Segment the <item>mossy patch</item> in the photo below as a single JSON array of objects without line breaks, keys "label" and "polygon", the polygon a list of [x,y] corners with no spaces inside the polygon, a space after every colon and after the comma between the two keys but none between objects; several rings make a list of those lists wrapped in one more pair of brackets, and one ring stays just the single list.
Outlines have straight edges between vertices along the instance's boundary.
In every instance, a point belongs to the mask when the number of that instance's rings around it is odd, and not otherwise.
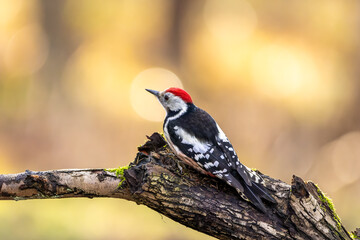
[{"label": "mossy patch", "polygon": [[129,165],[125,166],[117,168],[106,169],[104,170],[110,172],[115,173],[116,177],[120,179],[120,183],[119,183],[118,187],[122,187],[121,186],[125,180],[126,180],[124,175],[124,171],[129,169],[131,167]]},{"label": "mossy patch", "polygon": [[15,202],[16,201],[25,200],[27,199],[23,197],[14,197]]},{"label": "mossy patch", "polygon": [[356,230],[348,234],[350,235],[352,239],[360,239],[360,228],[356,228]]},{"label": "mossy patch", "polygon": [[[316,185],[318,195],[321,201],[330,208],[330,209],[335,221],[337,224],[338,229],[341,229],[341,221],[338,215],[337,215],[335,207],[333,202],[331,198],[327,197],[320,189],[316,184],[315,187]],[[326,211],[326,208],[323,206],[320,207],[325,211]]]},{"label": "mossy patch", "polygon": [[351,238],[354,239],[360,239],[360,236],[358,236],[353,232],[351,233],[350,234]]}]

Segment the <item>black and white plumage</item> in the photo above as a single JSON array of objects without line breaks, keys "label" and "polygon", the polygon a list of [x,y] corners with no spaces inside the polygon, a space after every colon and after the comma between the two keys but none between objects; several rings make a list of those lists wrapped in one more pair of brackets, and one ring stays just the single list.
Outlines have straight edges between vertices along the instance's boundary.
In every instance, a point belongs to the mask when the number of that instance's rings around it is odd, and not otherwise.
[{"label": "black and white plumage", "polygon": [[190,96],[186,91],[178,88],[170,88],[162,92],[145,89],[156,96],[167,112],[163,127],[165,137],[170,147],[177,156],[189,165],[202,173],[218,177],[237,190],[241,197],[251,202],[264,213],[266,209],[261,199],[265,199],[274,203],[276,202],[273,197],[269,194],[265,188],[263,179],[255,172],[241,164],[232,145],[224,133],[212,117],[208,113],[194,105]]}]

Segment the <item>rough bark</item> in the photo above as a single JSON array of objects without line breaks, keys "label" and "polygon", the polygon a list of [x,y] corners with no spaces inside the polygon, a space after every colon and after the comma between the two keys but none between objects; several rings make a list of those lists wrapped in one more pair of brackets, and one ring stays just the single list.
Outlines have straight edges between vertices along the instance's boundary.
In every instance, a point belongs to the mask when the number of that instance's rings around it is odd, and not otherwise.
[{"label": "rough bark", "polygon": [[145,205],[184,225],[220,239],[352,239],[335,213],[331,203],[313,182],[304,182],[301,178],[293,176],[292,185],[262,174],[268,189],[277,200],[277,204],[267,204],[267,213],[263,214],[254,208],[252,204],[241,199],[236,191],[221,181],[198,173],[182,164],[165,145],[164,141],[159,134],[153,134],[148,142],[140,148],[134,161],[126,168],[116,169],[117,173],[102,169],[60,170],[39,172],[28,171],[18,174],[0,175],[0,200],[45,199],[43,198],[102,197],[121,198]]}]

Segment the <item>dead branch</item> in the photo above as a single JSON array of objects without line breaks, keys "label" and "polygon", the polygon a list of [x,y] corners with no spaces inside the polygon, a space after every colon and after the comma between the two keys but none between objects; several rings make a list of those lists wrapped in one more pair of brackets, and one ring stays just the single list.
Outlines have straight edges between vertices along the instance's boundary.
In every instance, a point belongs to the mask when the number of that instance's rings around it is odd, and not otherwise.
[{"label": "dead branch", "polygon": [[183,165],[165,145],[164,139],[158,134],[153,134],[148,142],[140,148],[135,161],[125,168],[121,168],[111,171],[101,169],[59,170],[38,172],[28,171],[18,174],[0,175],[0,200],[15,200],[61,198],[87,197],[91,198],[98,197],[121,198],[145,205],[156,211],[161,213],[182,224],[220,239],[351,239],[334,210],[331,203],[313,182],[304,182],[301,178],[294,176],[290,185],[262,174],[266,182],[267,188],[277,200],[277,205],[267,204],[267,214],[261,213],[248,202],[241,199],[236,191],[221,181],[201,174]]}]

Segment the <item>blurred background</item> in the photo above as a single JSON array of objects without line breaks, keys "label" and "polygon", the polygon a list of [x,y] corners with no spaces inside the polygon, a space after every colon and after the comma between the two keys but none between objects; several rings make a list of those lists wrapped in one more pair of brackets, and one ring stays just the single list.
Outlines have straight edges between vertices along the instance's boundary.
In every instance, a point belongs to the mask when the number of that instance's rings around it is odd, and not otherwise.
[{"label": "blurred background", "polygon": [[[137,146],[145,142],[145,136],[162,129],[162,123],[165,113],[155,98],[146,92],[144,88],[160,90],[173,86],[183,87],[191,94],[196,105],[208,111],[218,122],[233,144],[241,160],[248,166],[289,183],[293,174],[314,182],[334,200],[337,211],[348,231],[360,226],[360,90],[360,2],[355,0],[337,1],[321,1],[299,0],[289,1],[231,0],[222,1],[210,0],[191,1],[145,0],[74,1],[56,0],[0,0],[0,174],[23,172],[25,169],[38,170],[73,168],[108,168],[126,165],[135,158]],[[0,239],[212,239],[207,236],[180,225],[143,206],[117,199],[70,199],[64,200],[0,201]]]}]

